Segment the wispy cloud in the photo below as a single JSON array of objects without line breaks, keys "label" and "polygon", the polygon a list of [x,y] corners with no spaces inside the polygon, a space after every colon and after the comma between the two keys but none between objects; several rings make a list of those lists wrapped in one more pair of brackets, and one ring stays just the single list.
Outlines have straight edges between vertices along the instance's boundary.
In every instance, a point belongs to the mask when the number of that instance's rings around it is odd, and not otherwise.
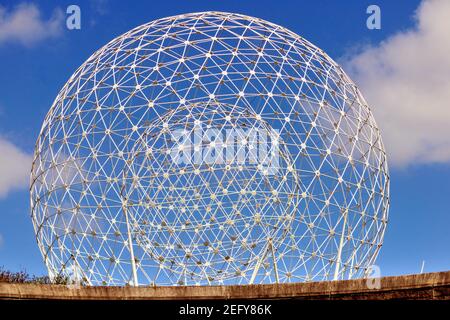
[{"label": "wispy cloud", "polygon": [[40,10],[35,4],[29,3],[22,3],[15,7],[10,9],[0,6],[0,43],[10,42],[14,42],[29,46],[49,38],[53,38],[58,36],[62,33],[64,20],[64,15],[61,9],[55,9],[52,14],[48,19],[44,19]]},{"label": "wispy cloud", "polygon": [[374,113],[378,124],[381,128],[391,164],[402,167],[412,164],[439,163],[450,162],[450,18],[450,0],[424,0],[416,12],[416,25],[413,29],[398,33],[376,46],[367,47],[355,55],[345,59],[344,63],[351,76],[359,85]]},{"label": "wispy cloud", "polygon": [[91,6],[97,14],[102,15],[104,15],[108,13],[109,11],[109,1],[107,0],[91,0],[90,2]]},{"label": "wispy cloud", "polygon": [[29,178],[31,166],[32,156],[24,152],[7,140],[0,137],[0,198],[4,198],[12,190],[28,188],[29,183]]},{"label": "wispy cloud", "polygon": [[99,16],[103,16],[109,13],[109,1],[107,0],[91,0],[90,3],[91,15],[90,22],[89,22],[91,26],[95,26],[97,24]]}]

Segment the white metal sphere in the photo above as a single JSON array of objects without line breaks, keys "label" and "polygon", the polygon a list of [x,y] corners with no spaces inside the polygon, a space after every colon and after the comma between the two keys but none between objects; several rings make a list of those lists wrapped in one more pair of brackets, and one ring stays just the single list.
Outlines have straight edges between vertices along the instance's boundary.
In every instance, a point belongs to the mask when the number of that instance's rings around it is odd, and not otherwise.
[{"label": "white metal sphere", "polygon": [[92,285],[192,285],[291,282],[361,277],[374,262],[381,246],[388,218],[389,180],[386,156],[379,130],[367,104],[355,85],[337,64],[321,50],[289,30],[257,18],[223,12],[206,12],[181,15],[157,20],[138,27],[113,40],[95,53],[76,71],[60,92],[45,119],[36,145],[31,178],[31,211],[37,240],[50,276],[67,275]]}]

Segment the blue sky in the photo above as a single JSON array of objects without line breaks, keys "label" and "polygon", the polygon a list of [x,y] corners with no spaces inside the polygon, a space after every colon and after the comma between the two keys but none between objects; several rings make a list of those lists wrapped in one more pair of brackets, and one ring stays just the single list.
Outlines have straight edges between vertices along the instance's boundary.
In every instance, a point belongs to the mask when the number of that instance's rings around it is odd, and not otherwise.
[{"label": "blue sky", "polygon": [[[117,36],[143,23],[166,16],[189,12],[215,10],[241,13],[262,18],[288,28],[323,49],[333,58],[353,70],[364,95],[368,91],[368,100],[382,129],[382,119],[394,124],[386,125],[388,157],[392,158],[391,169],[391,200],[390,218],[382,250],[377,261],[383,275],[418,273],[424,259],[426,271],[448,270],[450,265],[450,215],[448,203],[450,192],[450,133],[446,123],[450,125],[450,115],[442,102],[450,90],[448,81],[438,80],[433,98],[430,92],[415,92],[413,98],[428,103],[419,109],[411,107],[407,116],[396,108],[404,100],[397,96],[389,101],[378,97],[377,92],[387,92],[385,87],[377,87],[380,80],[395,89],[409,86],[411,93],[425,85],[416,83],[410,73],[415,65],[414,54],[427,57],[426,61],[420,59],[420,81],[439,79],[450,79],[450,60],[443,61],[436,69],[427,66],[450,45],[450,38],[431,38],[435,33],[426,31],[447,27],[438,18],[450,18],[450,7],[442,5],[441,0],[433,0],[413,18],[421,0],[398,1],[364,0],[334,1],[330,0],[310,1],[229,0],[225,1],[146,1],[138,2],[97,0],[93,1],[47,1],[40,3],[27,2],[26,8],[35,8],[27,13],[24,24],[33,32],[32,37],[23,35],[28,29],[12,25],[8,19],[20,10],[16,1],[2,1],[0,7],[0,122],[0,176],[14,173],[14,177],[0,179],[0,264],[12,270],[25,269],[34,274],[44,274],[45,270],[34,236],[29,210],[28,173],[27,162],[34,146],[43,119],[59,90],[74,71],[96,50]],[[65,11],[67,6],[74,3],[80,6],[82,15],[81,30],[66,30],[65,25]],[[366,9],[369,4],[377,4],[381,7],[382,30],[369,30],[366,26]],[[438,45],[439,51],[428,50],[422,54],[410,49],[428,42]],[[361,64],[367,57],[380,65]],[[400,52],[406,56],[399,62],[395,54]],[[431,23],[433,14],[436,14],[436,24]],[[437,118],[431,118],[430,114],[437,114]],[[423,108],[430,111],[423,115]],[[409,57],[412,65],[407,65]],[[381,70],[387,65],[389,70]]]}]

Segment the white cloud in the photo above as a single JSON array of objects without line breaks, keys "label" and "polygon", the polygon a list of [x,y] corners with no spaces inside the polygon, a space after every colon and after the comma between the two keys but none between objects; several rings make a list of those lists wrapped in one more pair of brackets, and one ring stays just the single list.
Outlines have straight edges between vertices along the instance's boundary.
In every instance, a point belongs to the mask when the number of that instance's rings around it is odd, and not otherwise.
[{"label": "white cloud", "polygon": [[29,179],[31,167],[32,159],[31,155],[27,154],[15,146],[10,142],[0,137],[0,198],[4,198],[9,192],[13,190],[27,188],[29,184]]},{"label": "white cloud", "polygon": [[103,15],[107,14],[109,10],[108,6],[109,6],[108,0],[91,0],[90,2],[91,6],[98,14]]},{"label": "white cloud", "polygon": [[358,53],[346,58],[344,62],[345,68],[361,89],[371,108],[380,127],[390,163],[398,167],[404,167],[411,164],[440,163],[450,162],[450,0],[424,0],[416,12],[416,24],[415,28],[394,35],[378,45],[364,48]]},{"label": "white cloud", "polygon": [[17,42],[27,46],[29,46],[46,39],[56,37],[60,35],[62,31],[64,19],[63,13],[60,9],[56,9],[48,20],[44,19],[39,9],[35,4],[29,3],[23,3],[10,10],[0,6],[0,43],[9,42]]}]

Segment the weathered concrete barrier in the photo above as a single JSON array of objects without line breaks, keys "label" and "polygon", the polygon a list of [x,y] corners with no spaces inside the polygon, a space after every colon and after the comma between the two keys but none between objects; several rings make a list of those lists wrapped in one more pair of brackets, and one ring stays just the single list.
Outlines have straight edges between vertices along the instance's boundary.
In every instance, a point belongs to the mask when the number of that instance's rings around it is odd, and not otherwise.
[{"label": "weathered concrete barrier", "polygon": [[450,299],[450,271],[443,272],[398,276],[380,278],[380,288],[370,289],[366,279],[301,283],[253,285],[231,286],[211,286],[137,287],[108,287],[104,286],[75,288],[62,285],[48,285],[0,283],[0,299],[59,299],[98,300],[171,300],[187,299],[192,300],[221,299],[318,299],[322,300],[351,299],[377,300],[396,299],[431,299],[435,300]]}]

